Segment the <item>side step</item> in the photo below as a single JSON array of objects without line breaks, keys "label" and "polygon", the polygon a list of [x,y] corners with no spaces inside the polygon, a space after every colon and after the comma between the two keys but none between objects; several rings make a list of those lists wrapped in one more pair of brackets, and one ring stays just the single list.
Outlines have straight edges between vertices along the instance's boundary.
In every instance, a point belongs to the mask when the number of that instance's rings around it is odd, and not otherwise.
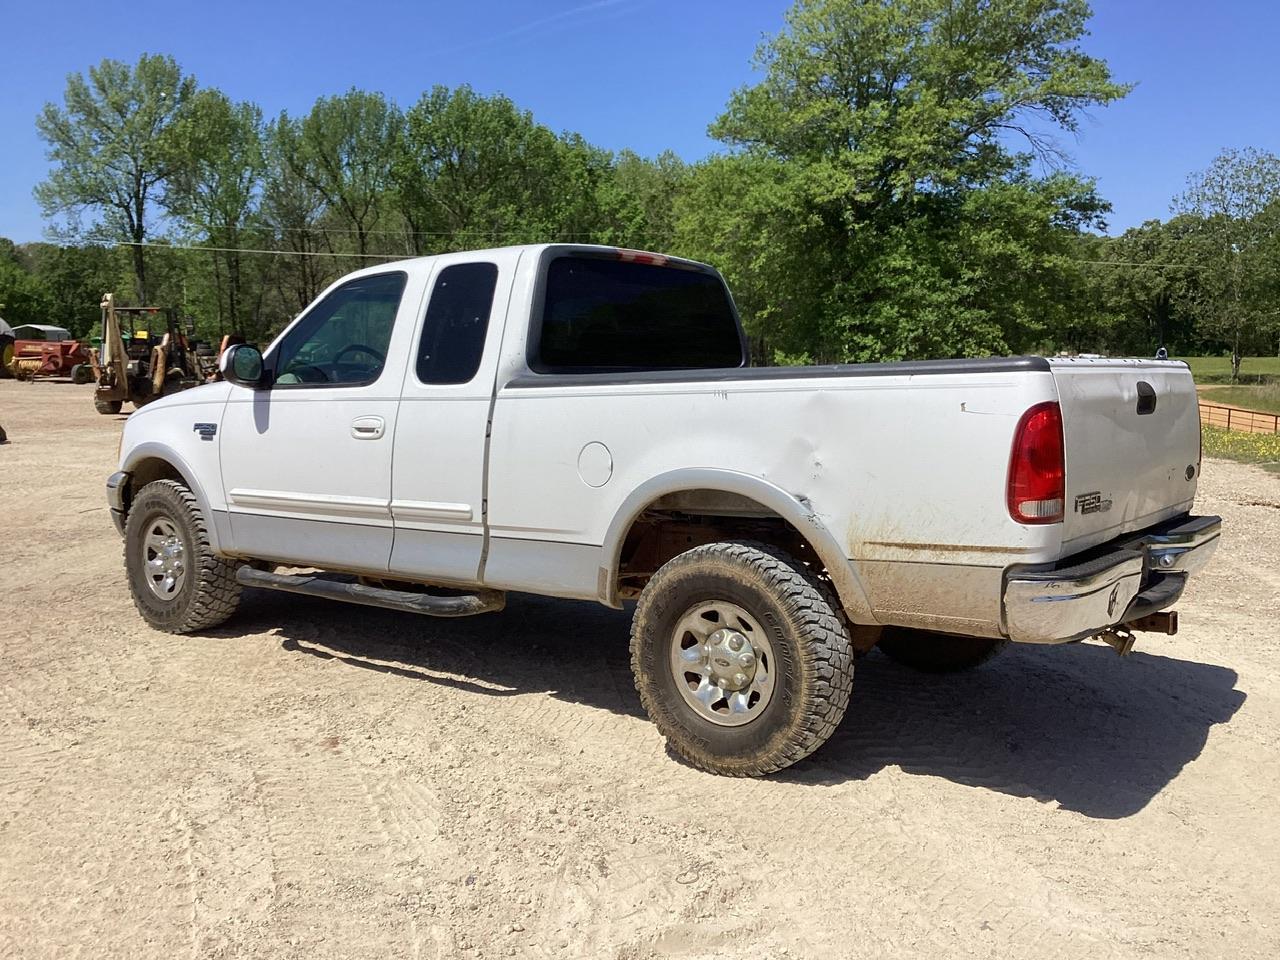
[{"label": "side step", "polygon": [[500,611],[505,607],[505,592],[480,589],[473,594],[444,597],[370,586],[328,578],[321,574],[286,575],[266,572],[244,565],[237,570],[236,580],[244,586],[295,593],[352,603],[432,616],[453,618]]}]

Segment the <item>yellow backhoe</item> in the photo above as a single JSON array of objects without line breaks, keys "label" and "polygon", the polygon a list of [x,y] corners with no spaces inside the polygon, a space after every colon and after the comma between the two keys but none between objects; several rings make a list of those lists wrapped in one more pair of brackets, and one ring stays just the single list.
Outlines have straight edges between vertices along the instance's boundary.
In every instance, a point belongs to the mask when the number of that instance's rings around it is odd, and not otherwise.
[{"label": "yellow backhoe", "polygon": [[[179,328],[174,309],[166,308],[117,305],[113,294],[107,292],[102,299],[102,335],[100,347],[92,354],[92,369],[97,385],[94,395],[95,410],[104,415],[120,413],[124,401],[131,402],[137,408],[154,399],[199,385],[206,380],[206,371],[186,335]],[[156,330],[157,324],[164,326],[163,334]]]}]

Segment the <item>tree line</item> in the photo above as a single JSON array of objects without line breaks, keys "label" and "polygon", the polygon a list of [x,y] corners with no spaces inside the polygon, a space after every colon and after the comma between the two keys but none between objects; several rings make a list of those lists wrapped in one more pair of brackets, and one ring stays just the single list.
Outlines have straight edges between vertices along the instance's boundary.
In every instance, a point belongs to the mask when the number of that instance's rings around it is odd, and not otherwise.
[{"label": "tree line", "polygon": [[787,13],[783,29],[755,53],[760,81],[737,90],[709,130],[725,149],[700,162],[603,150],[574,133],[552,131],[505,96],[437,86],[405,108],[379,93],[359,90],[319,98],[306,114],[266,117],[260,107],[199,84],[169,56],[145,55],[132,65],[108,59],[68,79],[61,103],[49,103],[35,120],[53,167],[36,191],[56,242],[0,246],[0,308],[12,324],[36,317],[87,331],[102,291],[113,288],[134,301],[179,306],[207,337],[233,331],[261,340],[282,327],[338,275],[381,259],[527,242],[578,241],[661,250],[711,262],[729,278],[758,361],[787,363],[884,360],[1066,350],[1109,353],[1275,352],[1280,331],[1280,159],[1259,150],[1224,151],[1171,202],[1171,216],[1111,237],[1101,236],[1110,207],[1089,177],[1073,171],[1060,138],[1075,133],[1086,110],[1116,102],[1130,90],[1082,46],[1091,12],[1085,0],[798,0]]}]

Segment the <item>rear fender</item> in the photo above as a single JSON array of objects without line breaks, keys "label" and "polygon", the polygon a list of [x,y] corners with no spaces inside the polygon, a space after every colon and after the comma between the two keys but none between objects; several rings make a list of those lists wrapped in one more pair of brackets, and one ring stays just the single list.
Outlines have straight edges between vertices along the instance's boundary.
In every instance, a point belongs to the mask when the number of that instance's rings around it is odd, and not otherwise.
[{"label": "rear fender", "polygon": [[665,495],[694,490],[711,490],[736,494],[755,501],[788,522],[809,544],[822,561],[849,618],[859,624],[876,624],[869,599],[855,562],[845,556],[845,552],[822,521],[804,500],[761,478],[739,472],[705,468],[687,468],[654,477],[637,487],[621,505],[607,531],[602,551],[603,566],[600,571],[601,602],[613,607],[621,607],[617,589],[617,579],[624,541],[634,522],[649,505]]}]

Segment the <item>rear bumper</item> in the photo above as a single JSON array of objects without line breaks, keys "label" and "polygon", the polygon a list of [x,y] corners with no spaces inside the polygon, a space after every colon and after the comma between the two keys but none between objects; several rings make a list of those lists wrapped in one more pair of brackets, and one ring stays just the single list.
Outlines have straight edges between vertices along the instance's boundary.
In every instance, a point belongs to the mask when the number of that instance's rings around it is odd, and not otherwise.
[{"label": "rear bumper", "polygon": [[1055,565],[1012,567],[1005,573],[1004,614],[1006,633],[1015,643],[1062,643],[1083,639],[1171,606],[1180,597],[1189,576],[1204,567],[1218,546],[1222,521],[1216,516],[1183,516]]}]

